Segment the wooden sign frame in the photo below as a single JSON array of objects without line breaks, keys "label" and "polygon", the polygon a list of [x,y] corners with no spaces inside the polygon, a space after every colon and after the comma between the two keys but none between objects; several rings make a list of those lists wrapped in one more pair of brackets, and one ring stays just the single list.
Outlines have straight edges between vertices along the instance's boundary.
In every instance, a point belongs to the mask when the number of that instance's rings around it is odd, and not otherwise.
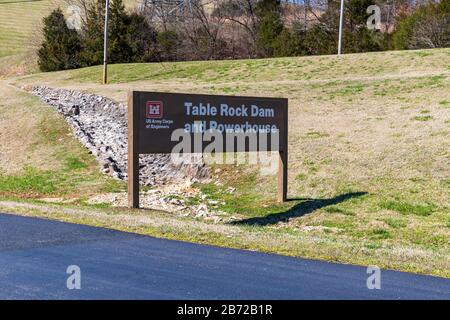
[{"label": "wooden sign frame", "polygon": [[[175,94],[150,92],[128,91],[128,206],[131,208],[139,208],[139,155],[147,153],[163,153],[168,152],[155,146],[155,151],[148,152],[151,147],[147,146],[148,142],[142,136],[142,116],[144,111],[142,110],[143,102],[143,96],[154,96],[160,97],[170,96],[168,97],[177,96],[180,98],[192,97],[198,99],[199,97],[211,99],[241,99],[247,101],[254,101],[270,103],[277,105],[282,115],[277,121],[280,125],[280,133],[278,165],[278,184],[277,201],[281,203],[287,201],[288,177],[288,100],[283,98],[247,97],[225,96],[200,95],[192,94]],[[168,110],[166,105],[164,110]],[[142,152],[144,148],[146,152]]]}]

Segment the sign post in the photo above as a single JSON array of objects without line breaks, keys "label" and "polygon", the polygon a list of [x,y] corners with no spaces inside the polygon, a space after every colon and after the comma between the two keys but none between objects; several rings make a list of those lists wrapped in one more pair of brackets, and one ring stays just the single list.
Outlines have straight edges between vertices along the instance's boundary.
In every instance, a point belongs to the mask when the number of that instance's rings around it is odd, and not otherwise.
[{"label": "sign post", "polygon": [[343,28],[344,10],[344,0],[341,0],[340,9],[339,29],[338,40],[338,55],[341,55],[342,51],[342,42]]},{"label": "sign post", "polygon": [[277,201],[282,202],[287,201],[288,140],[288,100],[283,98],[246,97],[207,95],[149,92],[129,91],[128,96],[128,206],[132,208],[139,208],[139,154],[170,153],[175,154],[180,153],[204,153],[208,150],[214,149],[213,153],[232,152],[278,152],[278,190]]},{"label": "sign post", "polygon": [[279,154],[278,175],[278,190],[277,199],[279,203],[284,203],[287,199],[287,179],[288,165],[287,150],[285,151],[280,151]]},{"label": "sign post", "polygon": [[130,90],[128,93],[128,206],[131,208],[139,208],[139,158],[138,143],[139,139],[138,132],[139,110],[139,106],[136,102],[138,94]]},{"label": "sign post", "polygon": [[104,54],[103,75],[102,83],[106,85],[108,80],[107,73],[107,68],[109,57],[109,51],[108,53],[109,47],[109,41],[108,36],[109,28],[108,30],[109,18],[109,0],[106,0],[105,16],[104,33]]}]

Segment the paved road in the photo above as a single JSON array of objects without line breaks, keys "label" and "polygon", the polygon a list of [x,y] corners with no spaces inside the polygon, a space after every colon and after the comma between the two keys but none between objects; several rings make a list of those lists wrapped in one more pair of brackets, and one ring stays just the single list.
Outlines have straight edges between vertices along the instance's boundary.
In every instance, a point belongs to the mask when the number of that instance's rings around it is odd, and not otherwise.
[{"label": "paved road", "polygon": [[[301,259],[165,240],[104,229],[12,215],[0,214],[0,299],[378,299],[450,299],[450,280],[390,271],[381,271],[381,290],[368,290],[366,286],[366,268]],[[81,290],[68,290],[66,286],[67,275],[66,270],[69,265],[78,265],[81,269]]]}]

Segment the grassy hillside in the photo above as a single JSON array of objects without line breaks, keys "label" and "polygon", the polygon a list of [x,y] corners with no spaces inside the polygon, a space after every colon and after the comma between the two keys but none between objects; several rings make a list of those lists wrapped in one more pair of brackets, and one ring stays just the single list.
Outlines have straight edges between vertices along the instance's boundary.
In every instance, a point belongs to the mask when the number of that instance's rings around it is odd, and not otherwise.
[{"label": "grassy hillside", "polygon": [[[166,223],[153,221],[144,211],[142,222],[130,218],[130,225],[105,218],[88,222],[124,229],[174,238],[352,263],[377,264],[384,267],[449,276],[450,207],[448,201],[450,193],[450,49],[357,54],[340,57],[331,56],[232,61],[114,65],[110,69],[111,85],[100,86],[101,68],[97,67],[62,72],[37,74],[11,79],[13,85],[26,87],[37,84],[91,91],[125,102],[128,89],[205,93],[273,96],[289,98],[289,195],[293,200],[281,206],[275,203],[276,177],[261,176],[251,167],[217,167],[216,176],[224,185],[209,184],[197,186],[212,199],[219,200],[218,208],[237,221],[232,224],[222,223],[214,224],[196,219],[173,217]],[[14,154],[4,153],[2,163],[5,178],[10,172],[4,163],[18,163]],[[30,165],[24,156],[14,176],[21,177],[27,174],[20,169]],[[17,109],[11,109],[11,124],[21,116]],[[54,197],[65,191],[57,188],[43,195]],[[235,195],[225,192],[228,186],[238,187]],[[3,128],[0,148],[7,146]],[[65,197],[77,196],[66,192]],[[39,169],[42,164],[32,162]],[[32,158],[39,159],[37,151]],[[28,106],[41,104],[35,101]],[[18,101],[9,105],[18,106]]]},{"label": "grassy hillside", "polygon": [[99,171],[99,167],[93,156],[88,153],[73,136],[64,119],[42,103],[37,98],[8,85],[4,82],[0,82],[0,94],[2,98],[0,104],[0,197],[18,197],[24,199],[42,198],[48,195],[56,195],[73,199],[80,203],[84,201],[84,197],[93,194],[120,190],[124,188],[117,182],[102,175]]},{"label": "grassy hillside", "polygon": [[37,66],[36,59],[36,51],[41,39],[39,31],[42,26],[42,18],[49,13],[52,9],[63,3],[63,0],[0,0],[0,78],[13,74],[23,74],[31,70],[36,70]]},{"label": "grassy hillside", "polygon": [[[60,7],[64,13],[70,1],[60,0],[0,0],[0,77],[10,74],[23,74],[23,73],[36,70],[36,51],[40,44],[41,38],[42,21],[43,17],[47,15],[55,8]],[[125,0],[126,7],[130,9],[135,7],[137,0]]]},{"label": "grassy hillside", "polygon": [[49,13],[51,9],[62,3],[62,1],[54,0],[36,0],[32,1],[20,0],[0,0],[0,57],[13,55],[23,53],[33,45],[34,41],[33,37],[36,33],[43,17]]}]

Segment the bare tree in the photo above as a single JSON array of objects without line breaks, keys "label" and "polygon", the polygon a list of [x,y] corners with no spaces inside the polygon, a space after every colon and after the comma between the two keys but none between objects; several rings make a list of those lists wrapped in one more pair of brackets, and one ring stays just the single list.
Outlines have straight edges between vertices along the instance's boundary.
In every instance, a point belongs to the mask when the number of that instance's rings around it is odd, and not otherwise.
[{"label": "bare tree", "polygon": [[306,0],[297,2],[296,0],[286,0],[283,6],[283,16],[284,22],[286,26],[298,25],[302,26],[305,32],[312,26],[318,23],[320,17],[325,10],[327,4],[327,0]]},{"label": "bare tree", "polygon": [[225,45],[221,34],[225,22],[225,18],[216,12],[218,1],[208,1],[192,0],[190,7],[184,14],[185,14],[182,25],[187,43],[186,47],[187,51],[192,50],[190,53],[195,59],[201,58],[206,59],[218,59],[222,58]]},{"label": "bare tree", "polygon": [[437,48],[450,47],[450,14],[435,14],[425,16],[421,19],[420,23],[416,23],[412,36],[409,42],[409,46],[411,49],[430,48]]},{"label": "bare tree", "polygon": [[157,26],[161,29],[165,31],[169,30],[180,21],[182,21],[186,16],[186,12],[191,9],[190,6],[191,0],[142,0],[139,6],[139,11],[146,16],[150,23]]},{"label": "bare tree", "polygon": [[235,0],[223,1],[217,0],[217,2],[221,2],[221,4],[217,6],[217,10],[222,17],[226,20],[244,29],[253,40],[256,41],[256,16],[255,11],[257,0]]}]

